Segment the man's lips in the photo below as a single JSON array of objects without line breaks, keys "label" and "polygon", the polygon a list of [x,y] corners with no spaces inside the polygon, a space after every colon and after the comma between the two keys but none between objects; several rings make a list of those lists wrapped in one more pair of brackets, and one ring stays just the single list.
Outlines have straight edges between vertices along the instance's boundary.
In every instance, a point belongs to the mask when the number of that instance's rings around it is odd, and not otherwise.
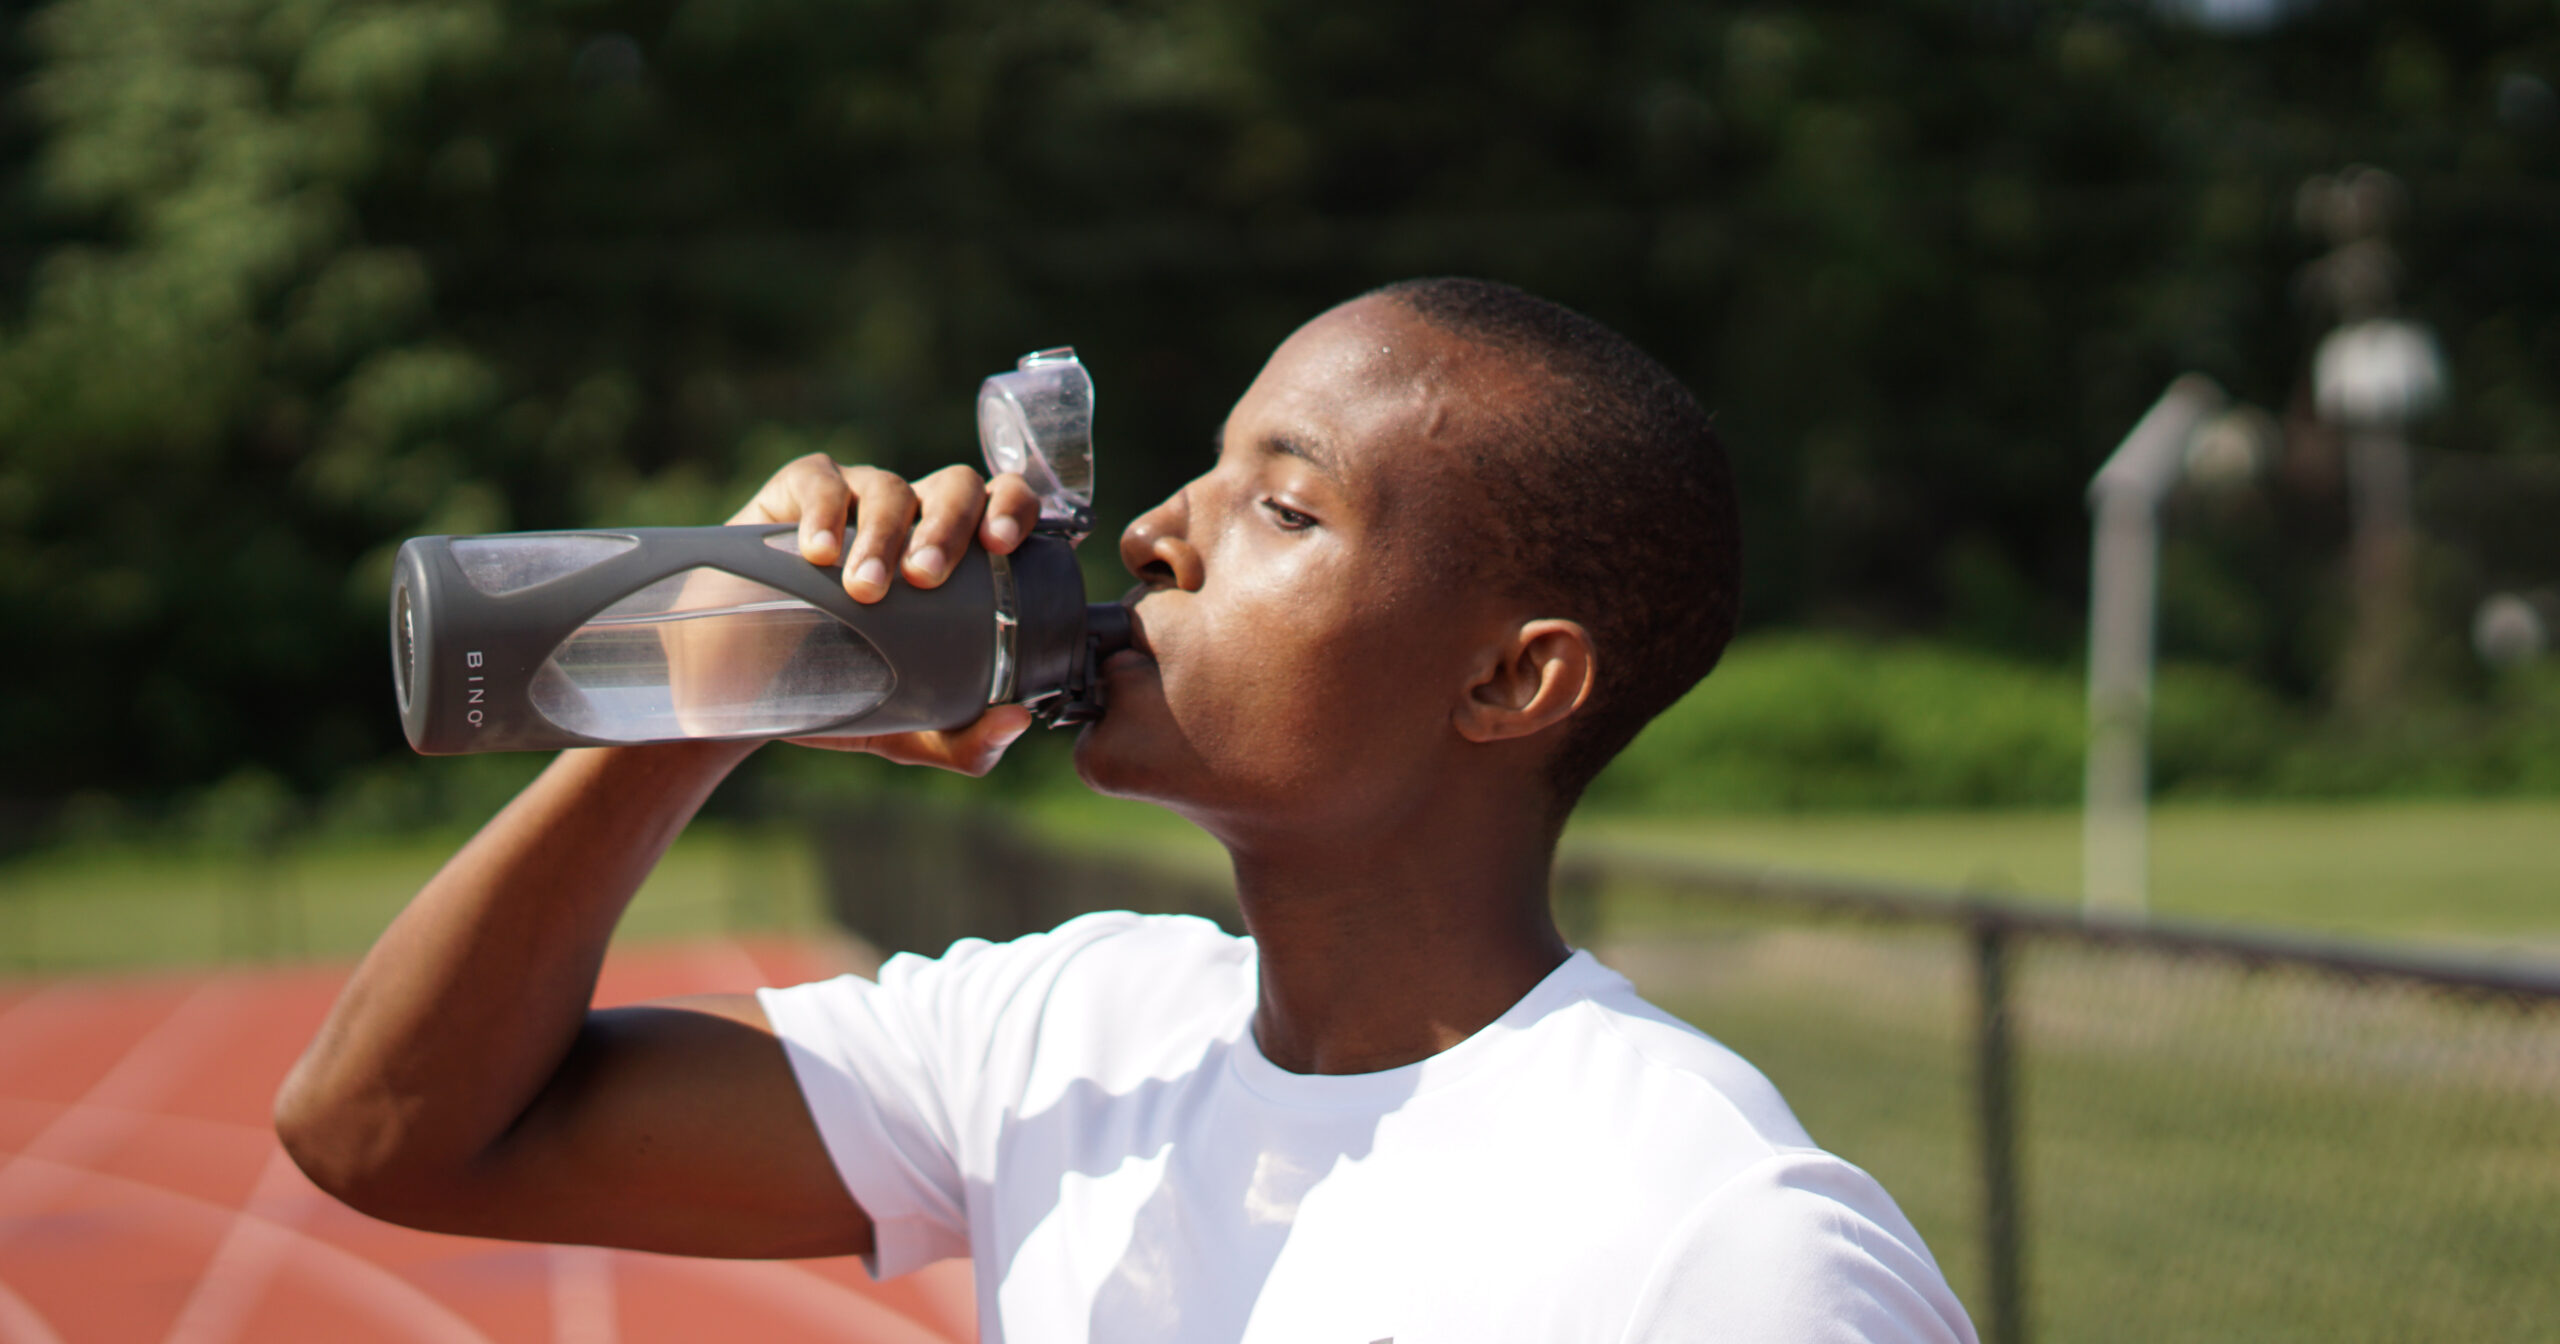
[{"label": "man's lips", "polygon": [[1155,658],[1141,604],[1150,590],[1144,585],[1138,585],[1125,592],[1119,602],[1128,612],[1130,620],[1130,645],[1123,652],[1133,652],[1151,661]]},{"label": "man's lips", "polygon": [[1148,590],[1141,586],[1124,595],[1121,601],[1130,618],[1130,643],[1102,660],[1097,670],[1107,680],[1117,676],[1126,676],[1155,665],[1154,652],[1139,604]]}]

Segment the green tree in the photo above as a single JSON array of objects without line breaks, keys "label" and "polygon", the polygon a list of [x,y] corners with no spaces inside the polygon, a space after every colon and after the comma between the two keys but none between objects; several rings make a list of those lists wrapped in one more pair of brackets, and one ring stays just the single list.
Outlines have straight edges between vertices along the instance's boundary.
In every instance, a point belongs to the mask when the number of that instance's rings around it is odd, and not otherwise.
[{"label": "green tree", "polygon": [[[2430,443],[2486,460],[2552,455],[2560,422],[2560,261],[2546,243],[2560,183],[2560,32],[2540,1],[2331,0],[2257,33],[2213,33],[2124,0],[1746,6],[1542,0],[1447,10],[1334,0],[999,4],[984,0],[55,0],[7,31],[0,64],[17,93],[0,112],[0,616],[33,653],[0,660],[0,798],[28,813],[80,788],[165,793],[258,766],[306,793],[399,749],[382,664],[382,586],[396,542],[418,532],[710,519],[779,460],[815,446],[913,469],[971,455],[970,390],[1024,348],[1074,341],[1100,376],[1106,523],[1197,470],[1210,429],[1272,341],[1325,302],[1417,272],[1491,273],[1594,312],[1656,351],[1720,413],[1746,484],[1752,620],[1934,630],[2047,658],[2073,647],[2084,577],[2086,474],[2175,371],[2199,367],[2270,410],[2292,404],[2314,327],[2290,288],[2315,246],[2290,220],[2299,180],[2362,159],[2411,183],[2410,290],[2450,343],[2459,398]],[[2301,696],[2318,686],[2336,510],[2311,463],[2248,506],[2194,519],[2168,588],[2170,649],[2229,662]]]}]

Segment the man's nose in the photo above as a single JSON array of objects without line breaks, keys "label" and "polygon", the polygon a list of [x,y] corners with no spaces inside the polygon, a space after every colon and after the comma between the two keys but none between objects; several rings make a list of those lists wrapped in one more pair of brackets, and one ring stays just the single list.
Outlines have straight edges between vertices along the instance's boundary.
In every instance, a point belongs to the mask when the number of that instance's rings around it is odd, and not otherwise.
[{"label": "man's nose", "polygon": [[1120,539],[1120,552],[1125,566],[1140,579],[1169,583],[1184,591],[1199,591],[1205,577],[1202,557],[1186,536],[1189,519],[1187,491],[1180,491],[1131,522]]}]

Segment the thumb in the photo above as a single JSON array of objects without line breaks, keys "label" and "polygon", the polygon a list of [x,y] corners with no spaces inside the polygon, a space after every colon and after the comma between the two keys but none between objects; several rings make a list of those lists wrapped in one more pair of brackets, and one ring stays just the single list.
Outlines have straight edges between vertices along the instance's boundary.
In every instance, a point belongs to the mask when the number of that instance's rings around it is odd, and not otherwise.
[{"label": "thumb", "polygon": [[955,767],[982,774],[993,768],[1010,746],[1024,735],[1033,723],[1033,714],[1021,705],[1004,705],[990,709],[975,722],[952,738],[948,744]]}]

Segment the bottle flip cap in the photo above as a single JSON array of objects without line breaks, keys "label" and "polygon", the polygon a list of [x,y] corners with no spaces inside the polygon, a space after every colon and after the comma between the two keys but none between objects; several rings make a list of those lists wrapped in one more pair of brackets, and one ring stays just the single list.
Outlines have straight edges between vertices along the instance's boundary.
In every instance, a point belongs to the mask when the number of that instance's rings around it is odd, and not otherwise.
[{"label": "bottle flip cap", "polygon": [[[990,474],[1016,473],[1034,490],[1042,507],[1036,530],[1079,541],[1092,531],[1094,383],[1071,347],[1057,347],[1022,355],[1015,370],[990,376],[982,382],[976,411],[982,449]],[[1023,668],[1046,667],[1042,683],[1058,689],[1024,697],[1039,718],[1058,726],[1091,722],[1104,710],[1099,668],[1102,660],[1131,642],[1130,618],[1122,605],[1108,602],[1084,606],[1080,622],[1061,611],[1040,626],[1056,633],[1043,649],[1025,642],[1018,661]],[[999,616],[1003,666],[1016,664],[1011,617]]]},{"label": "bottle flip cap", "polygon": [[1071,347],[1058,347],[1022,356],[1016,370],[985,378],[979,393],[977,415],[982,450],[991,474],[1017,473],[1029,484],[1041,501],[1040,529],[1080,539],[1092,531],[1093,448],[1091,434],[1094,398],[1093,382]]}]

